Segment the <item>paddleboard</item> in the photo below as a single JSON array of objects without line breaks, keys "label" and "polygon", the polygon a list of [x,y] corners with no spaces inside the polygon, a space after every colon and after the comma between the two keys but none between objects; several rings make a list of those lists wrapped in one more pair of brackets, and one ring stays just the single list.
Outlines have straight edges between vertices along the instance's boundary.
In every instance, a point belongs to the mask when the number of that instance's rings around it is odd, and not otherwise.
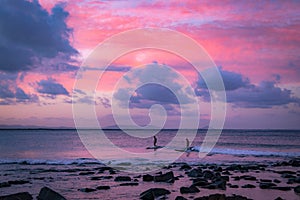
[{"label": "paddleboard", "polygon": [[157,149],[165,147],[163,146],[151,146],[149,147],[145,148],[147,149]]}]

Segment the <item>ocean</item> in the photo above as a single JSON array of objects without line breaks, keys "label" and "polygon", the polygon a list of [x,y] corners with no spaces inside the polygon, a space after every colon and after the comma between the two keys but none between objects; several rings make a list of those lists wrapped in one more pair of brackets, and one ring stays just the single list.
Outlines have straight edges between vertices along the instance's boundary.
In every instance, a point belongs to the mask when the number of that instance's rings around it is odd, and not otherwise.
[{"label": "ocean", "polygon": [[[268,162],[279,161],[300,156],[300,131],[294,130],[223,130],[218,141],[210,153],[205,158],[199,158],[197,153],[191,153],[188,157],[184,154],[178,158],[175,162],[189,162],[194,164],[201,163],[219,163],[223,164],[253,162]],[[18,163],[25,162],[35,164],[66,164],[92,162],[101,162],[101,158],[95,159],[84,146],[76,130],[44,130],[40,129],[32,130],[0,130],[0,164],[9,163]],[[105,154],[103,160],[118,161],[126,162],[126,153],[120,155],[116,154],[114,148],[118,148],[131,153],[150,153],[154,150],[146,150],[146,146],[153,146],[153,141],[152,137],[146,138],[138,138],[132,137],[120,130],[106,130],[105,135],[115,146],[103,144],[99,147],[101,151],[112,151],[108,154]],[[158,141],[157,145],[165,145],[173,139],[178,130],[163,130],[157,134]],[[206,130],[198,130],[194,141],[190,141],[192,146],[201,146],[203,140],[206,134]],[[186,146],[185,135],[182,135],[182,142],[178,147],[174,146],[174,149],[182,149]],[[98,130],[85,130],[86,134],[95,134]],[[173,151],[177,155],[182,152]],[[143,132],[150,132],[153,130],[146,130]],[[136,131],[143,135],[142,131]]]},{"label": "ocean", "polygon": [[[151,182],[143,182],[138,174],[145,174],[152,170],[158,170],[172,162],[179,163],[183,162],[193,165],[218,164],[224,166],[234,164],[271,165],[277,162],[288,161],[294,158],[300,157],[300,131],[290,130],[223,130],[214,148],[204,158],[200,158],[197,152],[186,153],[174,151],[185,147],[186,143],[185,139],[191,130],[185,130],[179,138],[180,143],[176,146],[168,146],[167,154],[161,154],[159,149],[155,151],[151,149],[147,150],[146,147],[153,145],[153,137],[144,138],[145,135],[149,135],[155,130],[135,130],[135,134],[140,134],[141,138],[132,137],[119,130],[105,130],[105,136],[112,144],[102,142],[99,146],[95,137],[96,144],[92,140],[89,146],[90,150],[94,148],[99,152],[97,159],[87,150],[76,130],[41,130],[0,130],[0,196],[20,192],[29,191],[33,196],[37,196],[42,187],[47,186],[62,194],[68,199],[138,199],[141,192],[152,187],[163,187],[173,191],[169,199],[175,199],[180,187],[190,183],[189,179],[181,178],[173,184],[162,183],[158,185]],[[280,196],[290,199],[299,199],[292,191],[285,192],[273,190],[258,190],[254,194],[252,189],[238,188],[240,189],[228,188],[225,194],[242,194],[258,200],[267,193],[270,200]],[[177,134],[177,130],[164,130],[157,133],[158,145],[167,145]],[[118,175],[129,175],[139,180],[139,186],[123,186],[112,180]],[[279,174],[271,174],[270,170],[258,172],[250,172],[250,174],[264,178],[282,179]],[[195,139],[191,141],[191,146],[201,146],[207,130],[198,130]],[[98,190],[90,193],[82,192],[81,188],[95,188],[100,185],[108,185],[112,188],[107,191]],[[111,172],[99,170],[104,163],[119,170],[116,175],[111,175]],[[9,187],[2,187],[2,183],[17,180],[27,180],[27,184],[16,184]],[[98,134],[98,130],[85,130],[83,135],[94,136]],[[200,189],[202,195],[214,193],[214,191]],[[176,176],[185,176],[180,170],[173,170]],[[93,176],[102,180],[94,181]],[[139,155],[133,158],[128,155]]]}]

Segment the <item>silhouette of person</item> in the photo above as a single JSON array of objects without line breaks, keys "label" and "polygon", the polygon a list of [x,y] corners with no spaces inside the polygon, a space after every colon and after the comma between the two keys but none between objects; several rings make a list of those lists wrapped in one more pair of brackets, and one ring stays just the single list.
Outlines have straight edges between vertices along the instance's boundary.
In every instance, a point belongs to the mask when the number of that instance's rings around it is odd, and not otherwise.
[{"label": "silhouette of person", "polygon": [[186,138],[186,150],[188,150],[190,146],[190,143],[188,138]]},{"label": "silhouette of person", "polygon": [[154,141],[153,142],[155,143],[153,143],[156,148],[157,144],[157,140],[156,136],[153,136]]}]

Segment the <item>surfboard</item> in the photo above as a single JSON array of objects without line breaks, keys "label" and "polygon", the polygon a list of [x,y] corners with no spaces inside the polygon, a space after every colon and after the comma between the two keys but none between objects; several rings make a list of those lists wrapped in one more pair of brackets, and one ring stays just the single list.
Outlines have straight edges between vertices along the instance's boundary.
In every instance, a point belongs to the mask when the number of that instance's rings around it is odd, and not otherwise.
[{"label": "surfboard", "polygon": [[188,152],[186,153],[195,152],[199,152],[200,150],[200,146],[193,146],[191,147],[187,148],[189,149],[175,149],[175,151],[182,152]]},{"label": "surfboard", "polygon": [[151,146],[149,147],[145,148],[147,149],[157,149],[165,147],[163,146]]}]

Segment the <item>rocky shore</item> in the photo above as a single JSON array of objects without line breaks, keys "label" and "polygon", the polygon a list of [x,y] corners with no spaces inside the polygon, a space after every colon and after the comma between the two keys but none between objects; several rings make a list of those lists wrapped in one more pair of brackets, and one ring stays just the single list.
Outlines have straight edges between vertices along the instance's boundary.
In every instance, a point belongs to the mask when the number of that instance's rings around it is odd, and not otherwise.
[{"label": "rocky shore", "polygon": [[[206,164],[194,166],[183,163],[175,163],[165,167],[158,171],[147,174],[127,174],[121,171],[104,166],[97,167],[85,166],[79,166],[65,169],[61,166],[57,168],[53,167],[46,169],[39,167],[31,168],[24,166],[23,171],[29,170],[22,179],[16,180],[0,181],[0,190],[10,189],[8,194],[0,196],[0,200],[29,200],[33,199],[42,200],[56,200],[75,199],[63,191],[70,191],[76,193],[79,199],[85,199],[85,195],[94,199],[118,199],[119,194],[121,199],[140,199],[144,200],[159,199],[171,199],[182,200],[186,199],[209,200],[237,200],[260,199],[274,199],[278,200],[283,199],[293,200],[300,199],[300,159],[293,159],[289,161],[275,163],[271,165],[263,164],[236,164],[228,165]],[[39,191],[37,195],[29,191],[23,191],[20,186],[26,186],[26,188],[37,188],[39,185]],[[13,171],[6,170],[1,173],[0,180],[8,179],[10,176],[9,172]],[[72,189],[64,188],[64,182],[66,186],[70,180],[72,183]],[[57,177],[65,177],[62,180]]]}]

